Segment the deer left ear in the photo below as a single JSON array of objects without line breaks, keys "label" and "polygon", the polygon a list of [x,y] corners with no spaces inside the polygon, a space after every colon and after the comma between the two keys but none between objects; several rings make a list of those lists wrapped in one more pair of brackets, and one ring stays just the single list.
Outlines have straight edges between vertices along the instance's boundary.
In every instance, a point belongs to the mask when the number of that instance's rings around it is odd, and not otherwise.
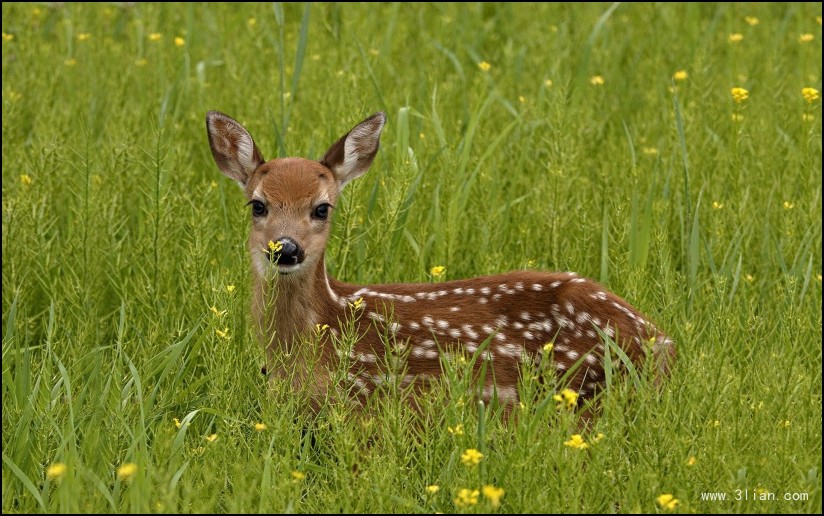
[{"label": "deer left ear", "polygon": [[370,167],[379,148],[380,135],[386,120],[386,115],[382,112],[378,112],[360,123],[331,146],[320,162],[329,168],[334,174],[341,188],[348,182],[364,174]]}]

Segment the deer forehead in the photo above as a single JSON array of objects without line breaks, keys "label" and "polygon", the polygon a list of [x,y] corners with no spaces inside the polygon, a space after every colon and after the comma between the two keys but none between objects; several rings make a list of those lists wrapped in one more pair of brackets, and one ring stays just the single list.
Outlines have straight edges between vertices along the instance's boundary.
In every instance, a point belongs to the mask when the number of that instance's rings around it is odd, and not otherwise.
[{"label": "deer forehead", "polygon": [[310,206],[320,202],[334,203],[338,193],[338,187],[331,171],[326,167],[317,162],[301,158],[282,158],[268,161],[257,168],[252,178],[247,185],[247,195],[252,199],[265,200],[271,205],[285,208]]}]

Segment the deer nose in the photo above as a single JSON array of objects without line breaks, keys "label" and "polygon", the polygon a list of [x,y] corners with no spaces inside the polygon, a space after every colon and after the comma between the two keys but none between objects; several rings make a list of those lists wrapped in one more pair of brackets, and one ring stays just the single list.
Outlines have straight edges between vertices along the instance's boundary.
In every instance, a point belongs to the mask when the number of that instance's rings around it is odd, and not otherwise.
[{"label": "deer nose", "polygon": [[298,244],[288,237],[284,237],[277,240],[280,249],[276,251],[269,250],[269,259],[279,265],[296,265],[302,263],[305,257],[303,250]]}]

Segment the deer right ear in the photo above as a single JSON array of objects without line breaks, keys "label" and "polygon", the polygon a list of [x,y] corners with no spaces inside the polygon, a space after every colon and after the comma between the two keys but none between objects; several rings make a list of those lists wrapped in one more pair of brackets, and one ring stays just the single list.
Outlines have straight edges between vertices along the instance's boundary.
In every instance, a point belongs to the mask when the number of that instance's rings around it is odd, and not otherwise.
[{"label": "deer right ear", "polygon": [[242,125],[232,118],[218,111],[208,111],[206,119],[207,130],[210,146],[215,162],[224,175],[236,181],[244,188],[255,169],[265,161],[249,133]]},{"label": "deer right ear", "polygon": [[332,170],[341,188],[348,182],[364,174],[371,165],[378,150],[381,132],[386,120],[386,115],[382,112],[378,112],[361,122],[345,135],[332,145],[320,162]]}]

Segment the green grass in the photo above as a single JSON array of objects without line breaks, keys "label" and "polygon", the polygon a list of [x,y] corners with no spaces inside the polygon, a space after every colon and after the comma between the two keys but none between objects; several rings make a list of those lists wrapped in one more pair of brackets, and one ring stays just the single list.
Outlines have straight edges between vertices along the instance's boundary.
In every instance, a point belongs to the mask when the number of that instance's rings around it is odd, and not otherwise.
[{"label": "green grass", "polygon": [[[822,512],[822,177],[821,100],[805,102],[802,87],[821,89],[821,4],[421,5],[30,5],[2,3],[2,125],[3,459],[2,511],[7,512],[434,512],[614,512],[665,512],[654,500],[667,492],[681,501],[675,512]],[[573,270],[602,281],[655,320],[678,344],[679,358],[663,390],[614,382],[588,440],[601,431],[605,438],[583,451],[562,445],[579,429],[570,415],[530,401],[511,424],[467,398],[461,368],[421,401],[424,414],[417,420],[392,392],[372,401],[369,417],[351,418],[336,406],[311,423],[301,398],[280,384],[268,389],[258,371],[264,358],[249,327],[250,271],[245,243],[249,218],[242,194],[218,172],[209,151],[203,120],[208,109],[224,110],[247,126],[267,158],[288,155],[316,158],[355,122],[380,109],[389,115],[380,153],[368,175],[346,188],[327,256],[331,275],[354,283],[428,281],[431,266],[444,265],[449,280],[516,269]],[[488,483],[506,490],[497,510],[481,495],[477,505],[458,510],[453,502],[462,488],[479,489]],[[485,455],[477,467],[463,466],[459,456],[470,447]],[[136,463],[138,471],[127,481],[114,473],[124,463]],[[737,85],[750,91],[749,99],[737,105],[729,90]],[[48,479],[45,472],[54,462],[67,465],[60,479]],[[752,501],[756,488],[775,493],[776,501]],[[702,492],[727,492],[727,502],[702,500]],[[806,501],[784,501],[785,492],[807,495]],[[462,423],[462,436],[447,431]]]}]

